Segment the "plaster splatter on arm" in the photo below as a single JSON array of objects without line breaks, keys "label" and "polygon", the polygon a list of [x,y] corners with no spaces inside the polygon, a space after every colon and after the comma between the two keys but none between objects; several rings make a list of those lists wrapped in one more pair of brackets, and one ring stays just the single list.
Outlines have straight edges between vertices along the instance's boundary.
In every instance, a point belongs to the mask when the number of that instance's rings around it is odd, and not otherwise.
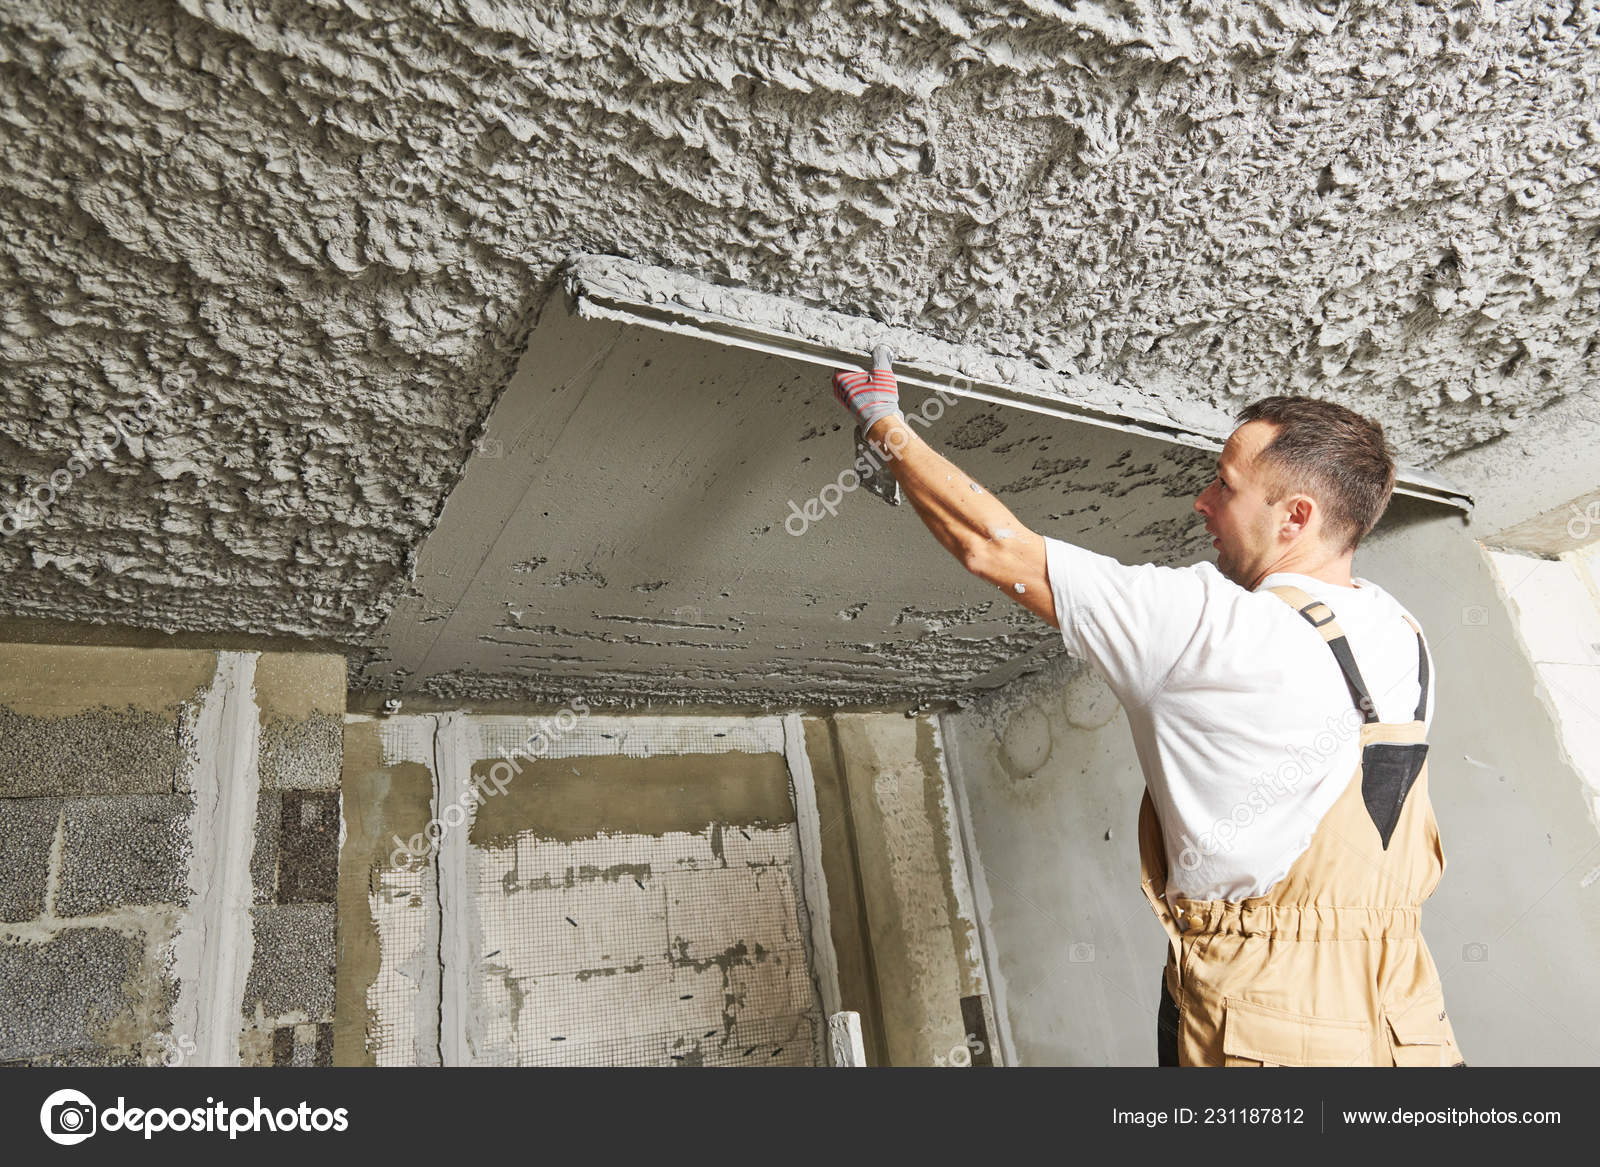
[{"label": "plaster splatter on arm", "polygon": [[839,370],[833,376],[834,397],[854,415],[862,430],[883,456],[901,488],[929,530],[970,572],[1002,588],[1010,597],[1052,625],[1059,626],[1048,581],[1044,540],[1023,526],[1009,509],[914,434],[900,409],[898,389],[889,348],[880,344],[874,348],[872,371]]},{"label": "plaster splatter on arm", "polygon": [[1059,627],[1052,592],[1048,584],[1044,538],[1028,529],[1004,504],[931,447],[897,413],[874,422],[867,435],[883,454],[906,496],[929,530],[969,571],[1003,589],[1008,596],[1052,625]]}]

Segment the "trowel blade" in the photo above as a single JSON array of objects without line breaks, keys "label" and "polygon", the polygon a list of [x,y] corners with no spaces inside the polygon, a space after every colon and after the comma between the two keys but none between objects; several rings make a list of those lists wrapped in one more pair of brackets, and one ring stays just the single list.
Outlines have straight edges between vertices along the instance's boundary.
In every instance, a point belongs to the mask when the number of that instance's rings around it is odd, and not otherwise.
[{"label": "trowel blade", "polygon": [[856,466],[867,468],[860,475],[860,485],[891,505],[900,505],[903,497],[898,483],[878,453],[869,443],[862,428],[858,425],[855,429],[855,442]]}]

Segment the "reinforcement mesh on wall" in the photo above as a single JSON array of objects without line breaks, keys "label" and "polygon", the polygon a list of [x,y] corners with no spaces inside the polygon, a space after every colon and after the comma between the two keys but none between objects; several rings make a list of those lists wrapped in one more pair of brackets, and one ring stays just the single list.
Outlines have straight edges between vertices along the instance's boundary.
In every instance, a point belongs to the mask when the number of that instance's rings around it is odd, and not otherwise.
[{"label": "reinforcement mesh on wall", "polygon": [[[560,842],[527,832],[500,846],[469,848],[466,859],[481,951],[471,988],[470,1055],[474,1064],[652,1066],[821,1064],[821,1012],[810,970],[805,909],[799,889],[798,833],[793,824],[746,826],[709,824],[701,832],[669,831],[659,835],[617,833]],[[637,757],[782,749],[768,719],[593,719],[584,719],[541,756],[568,757],[622,753]],[[482,757],[504,756],[527,738],[524,725],[481,722]]]}]

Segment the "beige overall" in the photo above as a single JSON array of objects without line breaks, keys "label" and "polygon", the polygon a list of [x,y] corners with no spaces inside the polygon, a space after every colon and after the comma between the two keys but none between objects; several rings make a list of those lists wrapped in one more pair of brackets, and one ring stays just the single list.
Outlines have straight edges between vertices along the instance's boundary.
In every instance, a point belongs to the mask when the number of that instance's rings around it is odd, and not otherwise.
[{"label": "beige overall", "polygon": [[1424,724],[1429,684],[1426,652],[1418,629],[1420,700],[1411,723],[1380,723],[1345,637],[1328,606],[1292,586],[1269,589],[1300,612],[1324,637],[1339,663],[1363,721],[1360,727],[1361,760],[1349,784],[1317,827],[1309,847],[1267,893],[1239,901],[1174,899],[1176,920],[1163,899],[1168,871],[1161,828],[1147,789],[1141,806],[1139,823],[1142,889],[1170,937],[1165,984],[1179,1010],[1178,1059],[1180,1066],[1450,1066],[1465,1064],[1448,1020],[1435,964],[1419,929],[1420,905],[1434,892],[1446,863],[1428,793]]}]

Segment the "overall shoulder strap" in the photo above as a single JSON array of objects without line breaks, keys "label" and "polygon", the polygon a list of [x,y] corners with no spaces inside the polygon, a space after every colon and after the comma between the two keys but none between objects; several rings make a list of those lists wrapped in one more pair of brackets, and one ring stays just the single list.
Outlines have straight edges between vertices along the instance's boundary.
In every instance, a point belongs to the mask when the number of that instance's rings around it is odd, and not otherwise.
[{"label": "overall shoulder strap", "polygon": [[1418,644],[1419,665],[1418,669],[1419,699],[1414,716],[1414,721],[1421,722],[1425,719],[1430,685],[1429,661],[1424,639],[1420,628],[1410,616],[1403,613],[1403,617],[1415,632]]},{"label": "overall shoulder strap", "polygon": [[1345,634],[1336,621],[1333,611],[1326,603],[1311,596],[1303,590],[1289,585],[1266,589],[1291,606],[1320,633],[1332,652],[1341,670],[1355,705],[1366,723],[1376,723],[1378,719],[1376,708],[1357,665]]}]

